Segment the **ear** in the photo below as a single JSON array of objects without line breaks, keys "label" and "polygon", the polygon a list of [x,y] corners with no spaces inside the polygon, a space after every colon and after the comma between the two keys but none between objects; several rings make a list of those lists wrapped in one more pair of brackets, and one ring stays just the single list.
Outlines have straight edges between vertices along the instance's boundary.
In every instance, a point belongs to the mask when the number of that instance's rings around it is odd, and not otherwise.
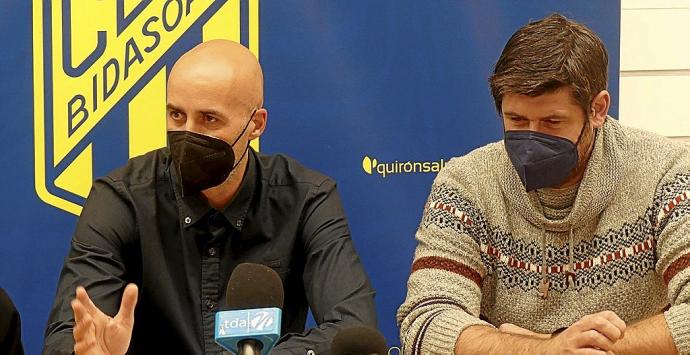
[{"label": "ear", "polygon": [[587,113],[592,115],[590,118],[590,122],[594,128],[599,128],[603,126],[607,116],[610,105],[611,98],[609,93],[605,89],[596,95],[592,101],[591,112]]},{"label": "ear", "polygon": [[261,136],[264,131],[266,127],[267,117],[267,111],[264,107],[257,110],[252,118],[252,122],[250,125],[249,140],[255,139]]}]

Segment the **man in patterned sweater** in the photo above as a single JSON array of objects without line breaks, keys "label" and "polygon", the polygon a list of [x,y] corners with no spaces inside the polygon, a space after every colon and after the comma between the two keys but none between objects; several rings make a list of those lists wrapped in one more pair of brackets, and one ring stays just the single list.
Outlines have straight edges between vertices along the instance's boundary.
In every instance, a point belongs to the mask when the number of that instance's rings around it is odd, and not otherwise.
[{"label": "man in patterned sweater", "polygon": [[590,29],[556,14],[522,27],[508,41],[490,79],[491,89],[505,128],[504,140],[483,147],[450,161],[435,180],[416,236],[418,244],[408,284],[408,294],[397,315],[405,354],[690,354],[690,147],[652,134],[623,127],[607,114],[611,97],[606,90],[608,57],[601,41]]}]

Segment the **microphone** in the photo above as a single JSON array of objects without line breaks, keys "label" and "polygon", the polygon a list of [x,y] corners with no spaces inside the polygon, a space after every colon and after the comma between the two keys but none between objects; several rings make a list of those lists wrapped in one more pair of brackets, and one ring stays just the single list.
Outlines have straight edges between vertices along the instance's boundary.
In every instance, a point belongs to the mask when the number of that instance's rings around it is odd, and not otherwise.
[{"label": "microphone", "polygon": [[331,349],[332,355],[388,355],[388,348],[385,339],[381,333],[376,329],[364,326],[358,326],[340,330],[334,338],[331,344]]},{"label": "microphone", "polygon": [[226,295],[228,310],[216,313],[215,320],[215,332],[214,336],[216,343],[230,352],[241,355],[267,355],[280,337],[282,308],[284,299],[283,284],[278,274],[272,269],[263,265],[251,263],[242,263],[235,268],[228,282]]}]

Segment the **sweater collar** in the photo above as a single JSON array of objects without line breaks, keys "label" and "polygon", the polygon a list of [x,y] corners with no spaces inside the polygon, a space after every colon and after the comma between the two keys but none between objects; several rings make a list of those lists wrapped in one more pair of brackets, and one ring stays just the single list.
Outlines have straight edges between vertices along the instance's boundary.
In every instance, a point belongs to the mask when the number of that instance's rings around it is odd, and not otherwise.
[{"label": "sweater collar", "polygon": [[620,179],[619,158],[619,137],[622,133],[619,123],[608,116],[603,127],[597,130],[594,146],[570,214],[565,218],[558,220],[549,220],[544,216],[538,196],[536,192],[527,193],[504,148],[501,152],[500,159],[501,172],[500,177],[503,196],[511,208],[533,224],[551,231],[563,232],[584,224],[588,224],[598,217],[610,202]]}]

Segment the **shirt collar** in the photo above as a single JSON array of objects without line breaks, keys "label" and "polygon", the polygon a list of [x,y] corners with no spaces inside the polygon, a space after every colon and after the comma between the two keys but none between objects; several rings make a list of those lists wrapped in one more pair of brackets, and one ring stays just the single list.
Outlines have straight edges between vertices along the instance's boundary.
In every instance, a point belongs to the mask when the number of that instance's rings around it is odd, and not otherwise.
[{"label": "shirt collar", "polygon": [[[256,184],[257,171],[256,162],[256,154],[250,146],[247,154],[248,162],[246,171],[239,189],[236,195],[230,202],[221,212],[231,226],[241,233],[253,197]],[[171,164],[171,173],[176,200],[180,211],[179,216],[181,223],[184,228],[188,228],[195,224],[206,216],[211,214],[214,210],[203,197],[201,194],[182,197],[179,187],[179,179],[172,163]]]}]

